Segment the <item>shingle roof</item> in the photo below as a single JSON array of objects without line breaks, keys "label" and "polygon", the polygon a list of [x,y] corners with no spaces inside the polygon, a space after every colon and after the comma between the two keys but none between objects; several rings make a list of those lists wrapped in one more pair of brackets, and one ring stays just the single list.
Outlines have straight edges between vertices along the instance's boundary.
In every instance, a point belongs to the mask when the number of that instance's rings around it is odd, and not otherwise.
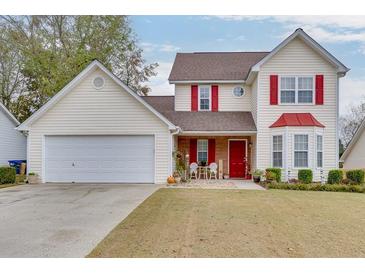
[{"label": "shingle roof", "polygon": [[185,131],[256,131],[256,127],[251,112],[202,112],[180,111],[174,111],[174,96],[146,96],[142,98],[164,116],[172,123]]},{"label": "shingle roof", "polygon": [[307,126],[326,127],[318,121],[311,113],[283,113],[278,119],[278,120],[271,125],[270,128],[278,127],[291,126]]},{"label": "shingle roof", "polygon": [[198,52],[194,53],[177,53],[168,81],[213,80],[245,80],[251,67],[257,63],[270,52]]}]

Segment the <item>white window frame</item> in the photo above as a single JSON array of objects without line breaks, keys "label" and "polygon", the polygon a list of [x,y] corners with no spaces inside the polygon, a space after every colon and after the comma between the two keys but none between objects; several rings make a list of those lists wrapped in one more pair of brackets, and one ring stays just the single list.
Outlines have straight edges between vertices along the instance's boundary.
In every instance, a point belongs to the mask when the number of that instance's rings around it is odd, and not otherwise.
[{"label": "white window frame", "polygon": [[[279,95],[279,105],[314,105],[315,103],[315,76],[313,75],[281,75],[280,74],[278,83]],[[281,78],[295,78],[295,102],[293,103],[282,103],[281,100]],[[300,103],[298,102],[299,84],[298,78],[312,78],[312,102],[310,103]]]},{"label": "white window frame", "polygon": [[198,163],[200,162],[199,157],[199,152],[206,152],[202,150],[199,150],[199,142],[204,141],[206,141],[206,145],[207,143],[206,148],[207,148],[206,151],[207,155],[206,164],[208,164],[209,154],[209,143],[208,139],[198,139],[197,142],[197,158],[196,158]]},{"label": "white window frame", "polygon": [[[272,167],[279,168],[283,168],[284,166],[284,135],[282,134],[274,134],[272,135],[271,144],[272,149],[271,156],[272,159],[271,162]],[[274,152],[281,152],[282,154],[282,158],[281,163],[283,164],[279,167],[280,166],[274,166]],[[282,147],[281,151],[279,150],[274,150],[274,137],[276,137],[277,136],[281,136],[282,140]]]},{"label": "white window frame", "polygon": [[[323,134],[316,133],[315,136],[316,140],[315,141],[315,155],[316,163],[315,161],[316,169],[323,169],[324,163],[324,154],[323,156],[324,141]],[[321,152],[322,154],[322,165],[320,168],[318,165],[318,152]],[[318,137],[319,135],[322,139],[322,149],[320,150],[318,150]]]},{"label": "white window frame", "polygon": [[[300,169],[309,168],[311,167],[310,160],[310,134],[306,133],[301,133],[297,132],[299,133],[294,133],[293,136],[292,151],[293,159],[292,161],[293,169]],[[299,136],[297,135],[306,135],[308,140],[308,146],[306,151],[304,150],[295,150],[295,136]],[[307,152],[307,166],[296,166],[295,163],[295,152]]]},{"label": "white window frame", "polygon": [[[198,96],[198,110],[201,111],[211,111],[211,99],[212,101],[211,94],[211,86],[209,85],[199,85]],[[209,98],[208,96],[209,104],[209,109],[201,109],[201,101],[200,103],[201,95],[200,97],[201,93],[201,88],[208,88],[209,92],[208,91]]]}]

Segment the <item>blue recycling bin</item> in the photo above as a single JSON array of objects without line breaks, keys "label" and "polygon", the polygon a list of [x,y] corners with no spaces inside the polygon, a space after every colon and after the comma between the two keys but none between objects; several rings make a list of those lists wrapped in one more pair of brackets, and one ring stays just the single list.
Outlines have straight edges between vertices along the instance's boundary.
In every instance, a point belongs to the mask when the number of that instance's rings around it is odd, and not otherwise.
[{"label": "blue recycling bin", "polygon": [[9,166],[14,167],[16,170],[16,174],[20,174],[20,167],[22,163],[26,163],[26,160],[10,160],[8,161],[9,165]]}]

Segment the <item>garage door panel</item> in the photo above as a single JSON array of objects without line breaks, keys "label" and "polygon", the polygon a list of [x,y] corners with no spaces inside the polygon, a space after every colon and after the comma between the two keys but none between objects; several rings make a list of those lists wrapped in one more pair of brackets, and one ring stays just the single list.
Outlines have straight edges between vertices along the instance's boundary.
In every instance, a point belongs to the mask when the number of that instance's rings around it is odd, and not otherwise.
[{"label": "garage door panel", "polygon": [[51,182],[112,182],[139,183],[153,183],[154,179],[154,136],[46,136],[45,147],[45,155],[46,181]]}]

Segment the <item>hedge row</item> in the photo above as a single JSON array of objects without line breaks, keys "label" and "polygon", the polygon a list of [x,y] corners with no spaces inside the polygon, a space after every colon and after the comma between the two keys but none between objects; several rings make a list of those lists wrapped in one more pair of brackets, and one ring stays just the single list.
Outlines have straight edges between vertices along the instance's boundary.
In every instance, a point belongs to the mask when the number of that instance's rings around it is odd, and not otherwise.
[{"label": "hedge row", "polygon": [[13,167],[8,167],[4,166],[6,167],[0,167],[0,184],[12,184],[16,182],[16,169]]},{"label": "hedge row", "polygon": [[325,184],[315,183],[305,184],[301,183],[297,184],[279,183],[269,183],[264,185],[266,188],[271,189],[278,189],[293,190],[314,191],[322,191],[343,192],[350,192],[365,193],[365,186],[363,185],[355,185],[333,184]]},{"label": "hedge row", "polygon": [[346,179],[344,179],[344,177],[343,170],[339,169],[334,169],[336,170],[330,170],[328,174],[328,177],[327,182],[330,184],[338,184],[342,182],[344,181],[342,180],[348,180],[353,184],[363,184],[364,182],[365,173],[364,170],[359,169],[351,170],[346,171]]}]

